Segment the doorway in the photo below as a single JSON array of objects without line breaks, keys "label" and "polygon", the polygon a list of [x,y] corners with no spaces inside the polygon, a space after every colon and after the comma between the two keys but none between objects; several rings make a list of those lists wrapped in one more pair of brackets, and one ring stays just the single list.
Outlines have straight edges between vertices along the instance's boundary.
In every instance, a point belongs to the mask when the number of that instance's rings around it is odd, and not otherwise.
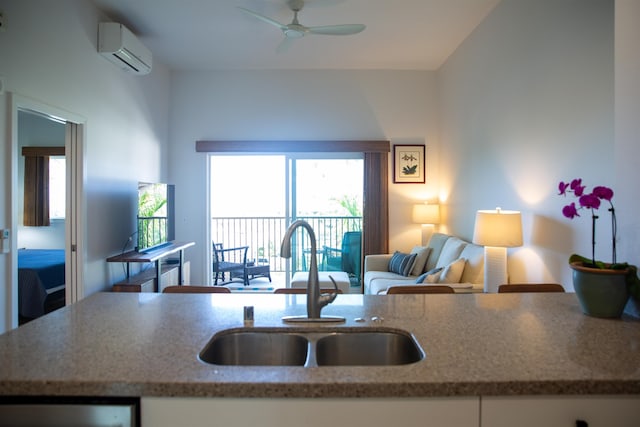
[{"label": "doorway", "polygon": [[[22,298],[19,264],[19,252],[22,247],[63,249],[64,269],[64,287],[54,289],[61,297],[63,305],[73,303],[83,296],[82,276],[84,255],[83,232],[83,161],[84,119],[75,114],[26,98],[14,94],[11,98],[12,111],[11,130],[11,231],[11,280],[7,300],[8,327],[13,328],[18,327],[22,305],[29,292],[24,292]],[[65,180],[64,191],[64,218],[53,219],[49,227],[36,227],[29,229],[22,226],[23,192],[23,160],[21,145],[25,145],[25,140],[30,145],[64,145]],[[47,309],[56,308],[48,300],[49,295],[42,284],[37,282],[32,289],[37,296],[36,302],[50,303]]]},{"label": "doorway", "polygon": [[[316,235],[318,254],[317,262],[321,270],[325,266],[328,258],[325,250],[333,249],[332,254],[341,253],[345,234],[351,232],[361,233],[362,227],[364,165],[362,153],[293,153],[289,154],[260,155],[220,154],[211,155],[209,161],[210,241],[228,247],[249,246],[247,259],[251,262],[268,263],[274,276],[280,278],[278,286],[287,286],[293,272],[307,270],[310,263],[310,242],[306,234],[299,234],[292,244],[291,262],[280,257],[280,241],[288,225],[296,219],[303,219],[310,223]],[[361,250],[352,256],[360,258]]]}]

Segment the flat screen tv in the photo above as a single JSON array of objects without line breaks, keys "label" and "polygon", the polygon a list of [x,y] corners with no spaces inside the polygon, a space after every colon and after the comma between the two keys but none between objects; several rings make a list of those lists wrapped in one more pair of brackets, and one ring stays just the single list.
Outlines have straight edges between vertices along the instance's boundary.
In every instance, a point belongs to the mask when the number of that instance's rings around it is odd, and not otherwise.
[{"label": "flat screen tv", "polygon": [[175,238],[175,223],[174,219],[175,205],[175,186],[162,183],[158,183],[138,182],[137,230],[137,236],[138,236],[136,249],[139,253],[159,248],[167,244]]}]

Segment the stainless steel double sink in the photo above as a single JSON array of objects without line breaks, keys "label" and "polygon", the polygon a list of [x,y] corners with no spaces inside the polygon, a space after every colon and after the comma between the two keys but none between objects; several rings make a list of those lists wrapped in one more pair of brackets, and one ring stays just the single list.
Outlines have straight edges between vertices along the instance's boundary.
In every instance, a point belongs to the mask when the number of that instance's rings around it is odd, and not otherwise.
[{"label": "stainless steel double sink", "polygon": [[422,360],[425,356],[424,352],[410,332],[397,329],[375,327],[377,328],[364,328],[325,328],[314,330],[283,328],[236,328],[221,331],[215,334],[199,354],[199,358],[204,362],[216,365],[251,366],[301,366],[308,367],[331,366],[389,366],[410,364]]}]

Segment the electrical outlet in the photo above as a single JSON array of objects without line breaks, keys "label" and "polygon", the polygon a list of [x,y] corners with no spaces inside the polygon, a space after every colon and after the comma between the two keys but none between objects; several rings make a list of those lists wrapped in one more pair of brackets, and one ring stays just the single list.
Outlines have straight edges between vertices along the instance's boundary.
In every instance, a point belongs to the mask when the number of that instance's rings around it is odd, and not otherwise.
[{"label": "electrical outlet", "polygon": [[1,10],[0,13],[0,32],[4,32],[6,29],[6,23],[4,14]]}]

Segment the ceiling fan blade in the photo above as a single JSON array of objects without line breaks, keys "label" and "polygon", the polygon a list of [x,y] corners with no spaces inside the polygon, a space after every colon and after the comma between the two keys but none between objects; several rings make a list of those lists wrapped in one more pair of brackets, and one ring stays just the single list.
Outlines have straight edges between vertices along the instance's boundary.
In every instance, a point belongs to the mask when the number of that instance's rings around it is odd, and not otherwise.
[{"label": "ceiling fan blade", "polygon": [[317,26],[313,27],[308,27],[308,31],[313,34],[330,35],[350,35],[359,33],[363,31],[367,26],[360,24],[345,24],[343,25]]},{"label": "ceiling fan blade", "polygon": [[276,53],[280,54],[284,53],[289,50],[290,47],[294,44],[296,39],[294,38],[288,37],[284,37],[284,38],[281,43],[277,46],[276,51]]},{"label": "ceiling fan blade", "polygon": [[282,30],[286,29],[286,25],[284,25],[270,18],[258,13],[248,9],[242,7],[238,7],[238,9],[239,9],[245,13],[262,21],[277,27]]}]

